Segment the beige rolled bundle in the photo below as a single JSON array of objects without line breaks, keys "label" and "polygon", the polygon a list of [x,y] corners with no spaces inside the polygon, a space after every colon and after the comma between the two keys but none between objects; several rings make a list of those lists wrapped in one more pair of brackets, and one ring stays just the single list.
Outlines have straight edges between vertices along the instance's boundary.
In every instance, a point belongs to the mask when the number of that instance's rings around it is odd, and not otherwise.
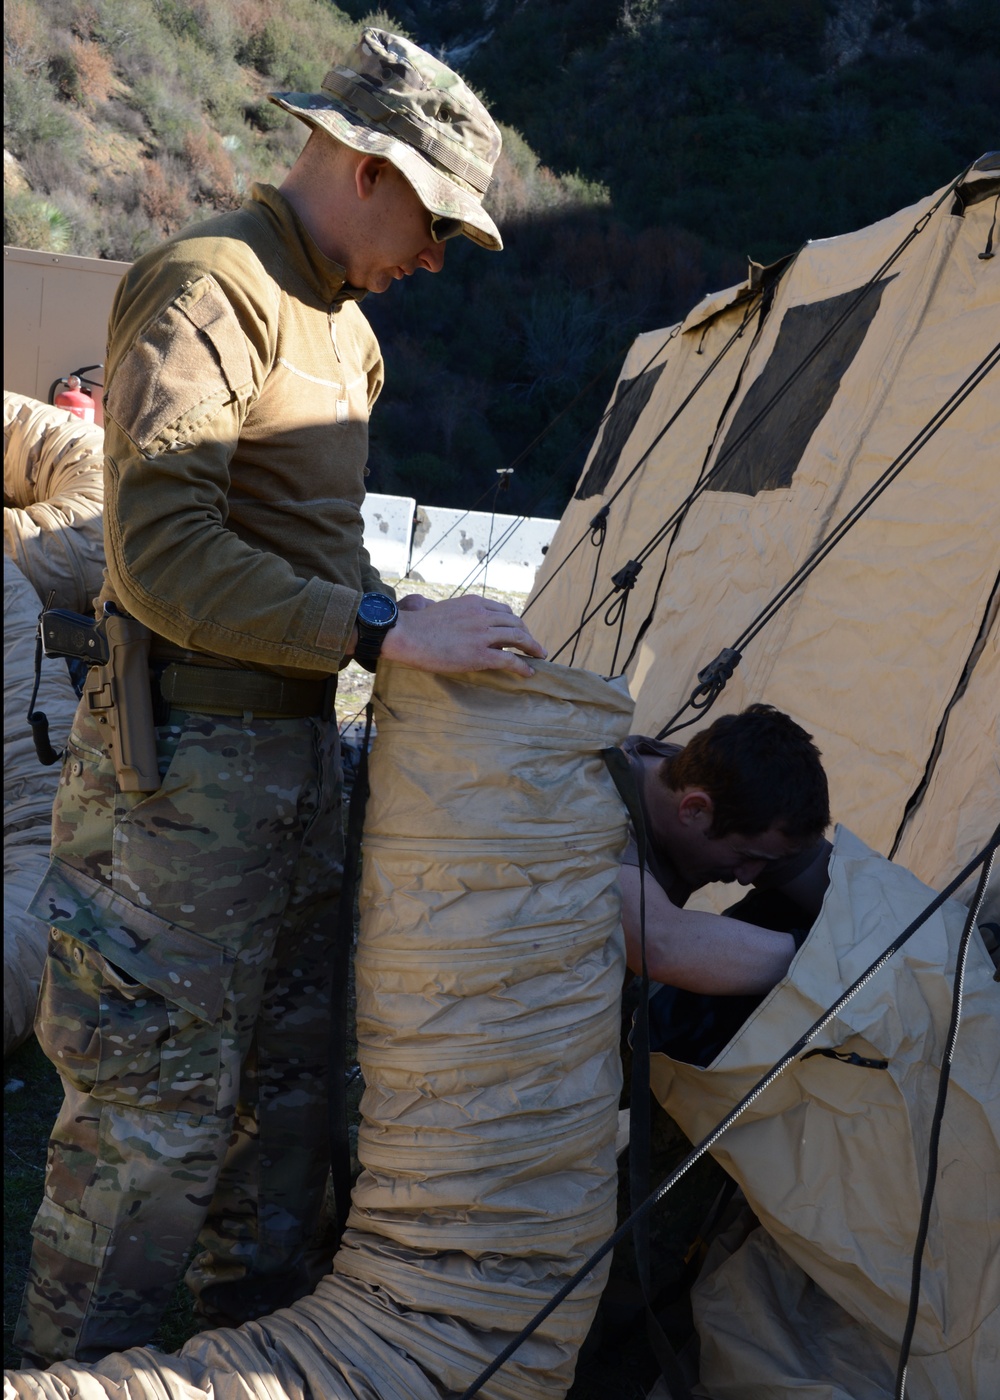
[{"label": "beige rolled bundle", "polygon": [[[9,558],[4,558],[4,1054],[11,1052],[31,1034],[41,971],[47,948],[48,927],[25,910],[47,867],[49,855],[52,805],[59,779],[59,766],[43,767],[36,756],[27,717],[33,684],[36,623],[41,604],[31,584]],[[53,746],[61,748],[69,732],[77,702],[64,661],[43,658],[42,675],[36,707],[47,714]]]},{"label": "beige rolled bundle", "polygon": [[88,614],[101,586],[104,566],[103,515],[103,429],[83,422],[66,411],[5,390],[4,399],[4,548],[44,601],[54,593],[54,605]]},{"label": "beige rolled bundle", "polygon": [[[372,759],[372,795],[366,824],[361,936],[357,953],[358,1043],[366,1083],[358,1152],[363,1165],[343,1246],[313,1296],[260,1321],[195,1337],[172,1358],[139,1348],[90,1366],[65,1365],[7,1376],[10,1396],[154,1400],[435,1400],[461,1392],[615,1227],[619,1001],[624,965],[616,874],[626,835],[625,815],[600,754],[628,732],[632,706],[622,684],[543,663],[528,682],[497,673],[441,678],[382,664],[377,681],[378,737]],[[557,1400],[568,1388],[606,1276],[606,1260],[483,1388],[484,1400]]]}]

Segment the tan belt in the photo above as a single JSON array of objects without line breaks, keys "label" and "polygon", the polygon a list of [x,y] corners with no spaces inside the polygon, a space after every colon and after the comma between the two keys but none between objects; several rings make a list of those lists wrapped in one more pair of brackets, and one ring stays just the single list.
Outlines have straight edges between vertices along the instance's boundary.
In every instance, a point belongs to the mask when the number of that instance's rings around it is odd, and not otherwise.
[{"label": "tan belt", "polygon": [[337,682],[335,673],[324,680],[297,680],[255,670],[229,669],[209,664],[204,666],[171,661],[159,674],[158,683],[161,696],[172,708],[215,714],[239,716],[248,713],[263,719],[270,718],[314,717],[328,719],[333,716]]}]

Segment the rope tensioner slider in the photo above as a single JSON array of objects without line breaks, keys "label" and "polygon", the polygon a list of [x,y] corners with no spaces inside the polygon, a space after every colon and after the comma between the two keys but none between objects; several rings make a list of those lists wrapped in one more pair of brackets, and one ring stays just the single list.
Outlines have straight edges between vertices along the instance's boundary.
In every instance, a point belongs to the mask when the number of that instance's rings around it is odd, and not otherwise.
[{"label": "rope tensioner slider", "polygon": [[707,694],[720,691],[732,676],[742,657],[742,652],[734,648],[726,647],[706,666],[697,673],[699,684],[693,695]]},{"label": "rope tensioner slider", "polygon": [[614,574],[611,581],[616,592],[623,590],[628,591],[632,589],[643,566],[641,562],[634,560],[630,560],[621,569]]}]

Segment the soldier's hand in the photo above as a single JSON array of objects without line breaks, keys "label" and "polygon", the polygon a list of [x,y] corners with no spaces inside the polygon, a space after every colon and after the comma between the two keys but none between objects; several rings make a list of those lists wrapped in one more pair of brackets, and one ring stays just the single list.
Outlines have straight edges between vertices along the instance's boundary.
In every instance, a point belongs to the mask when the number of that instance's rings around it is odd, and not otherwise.
[{"label": "soldier's hand", "polygon": [[524,656],[542,658],[547,654],[507,604],[473,595],[425,605],[418,610],[401,609],[396,625],[385,635],[380,655],[404,665],[436,673],[455,673],[488,669],[503,669],[526,678],[535,672]]}]

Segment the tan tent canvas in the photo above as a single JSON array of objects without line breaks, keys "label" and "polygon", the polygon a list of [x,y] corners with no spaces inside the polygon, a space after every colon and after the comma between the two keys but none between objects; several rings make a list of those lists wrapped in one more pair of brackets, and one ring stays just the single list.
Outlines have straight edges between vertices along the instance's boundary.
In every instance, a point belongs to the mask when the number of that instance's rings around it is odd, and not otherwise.
[{"label": "tan tent canvas", "polygon": [[[939,888],[981,848],[1000,815],[998,636],[997,606],[1000,563],[1000,257],[993,257],[1000,157],[984,157],[954,185],[862,231],[809,243],[784,266],[753,270],[746,283],[703,301],[679,326],[639,336],[626,359],[610,408],[527,606],[527,620],[555,659],[606,674],[625,668],[637,706],[637,729],[655,734],[687,700],[702,668],[741,633],[894,463],[906,462],[899,474],[753,640],[715,708],[677,736],[680,743],[715,716],[763,699],[789,712],[817,738],[830,777],[833,814],[873,846]],[[620,630],[603,605],[574,643],[562,647],[581,618],[612,590],[611,577],[634,558],[643,563]],[[607,504],[606,536],[589,526]],[[700,492],[670,529],[663,530],[698,486]]]}]

